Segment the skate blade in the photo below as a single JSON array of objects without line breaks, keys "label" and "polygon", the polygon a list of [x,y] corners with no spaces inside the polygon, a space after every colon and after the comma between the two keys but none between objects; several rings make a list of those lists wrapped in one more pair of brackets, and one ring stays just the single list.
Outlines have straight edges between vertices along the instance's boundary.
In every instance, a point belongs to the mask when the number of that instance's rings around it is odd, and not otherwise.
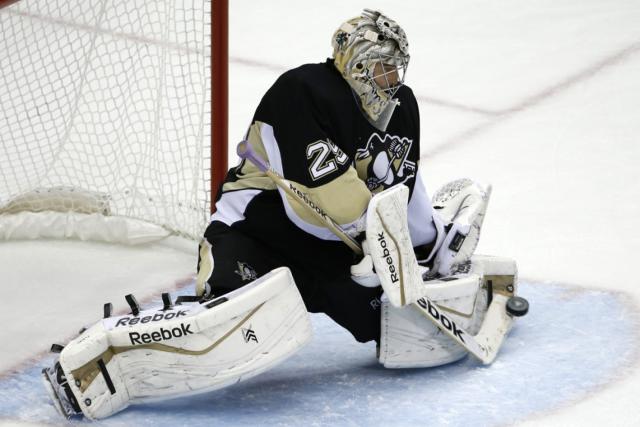
[{"label": "skate blade", "polygon": [[70,408],[66,409],[65,410],[65,406],[61,400],[50,376],[48,369],[44,368],[42,371],[42,381],[47,391],[50,396],[57,411],[64,417],[70,419],[77,413]]}]

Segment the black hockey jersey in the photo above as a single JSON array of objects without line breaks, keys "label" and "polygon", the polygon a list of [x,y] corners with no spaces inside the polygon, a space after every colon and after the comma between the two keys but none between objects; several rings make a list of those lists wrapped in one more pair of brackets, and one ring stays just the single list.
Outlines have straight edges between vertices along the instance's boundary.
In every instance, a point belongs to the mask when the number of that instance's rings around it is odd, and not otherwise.
[{"label": "black hockey jersey", "polygon": [[[420,146],[420,126],[417,102],[410,88],[402,86],[395,95],[400,100],[385,132],[378,130],[365,118],[351,89],[329,59],[325,63],[307,64],[284,73],[266,93],[258,106],[246,136],[248,143],[280,174],[291,181],[347,231],[353,230],[365,212],[372,194],[400,183],[407,185],[411,191],[409,211],[409,223],[414,246],[430,242],[434,237],[434,231],[430,229],[431,205],[417,174]],[[248,161],[244,161],[229,170],[216,204],[217,211],[212,218],[245,232],[279,250],[303,251],[314,257],[321,253],[349,251],[334,235]]]}]

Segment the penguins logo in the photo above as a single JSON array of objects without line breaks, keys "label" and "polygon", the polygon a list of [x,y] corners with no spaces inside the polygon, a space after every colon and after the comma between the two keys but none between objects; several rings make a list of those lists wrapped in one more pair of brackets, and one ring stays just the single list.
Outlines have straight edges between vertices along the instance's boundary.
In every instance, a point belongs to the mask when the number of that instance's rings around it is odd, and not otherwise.
[{"label": "penguins logo", "polygon": [[257,278],[257,274],[255,270],[249,265],[246,263],[238,261],[237,264],[239,269],[234,272],[239,275],[240,275],[243,281],[252,281],[256,279]]},{"label": "penguins logo", "polygon": [[409,180],[415,178],[416,168],[416,163],[407,160],[413,141],[408,138],[402,138],[398,136],[386,135],[382,137],[378,134],[374,132],[370,137],[364,149],[357,150],[355,158],[356,168],[360,177],[365,177],[365,181],[369,190],[375,193],[391,187],[396,184],[405,183]]}]

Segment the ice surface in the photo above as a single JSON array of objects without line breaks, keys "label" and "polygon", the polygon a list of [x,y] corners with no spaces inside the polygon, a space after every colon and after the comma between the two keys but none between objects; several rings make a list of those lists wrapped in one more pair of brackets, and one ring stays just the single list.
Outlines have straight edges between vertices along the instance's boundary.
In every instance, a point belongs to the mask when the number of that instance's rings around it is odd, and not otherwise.
[{"label": "ice surface", "polygon": [[[620,295],[549,284],[543,285],[522,283],[520,292],[531,302],[531,312],[516,323],[496,362],[486,367],[470,357],[444,367],[428,369],[386,370],[376,362],[374,343],[360,344],[323,314],[312,315],[315,337],[309,345],[274,369],[250,380],[222,390],[166,402],[134,406],[99,424],[107,426],[128,426],[187,425],[191,426],[278,425],[350,425],[354,426],[417,425],[485,426],[516,422],[553,407],[559,401],[572,401],[584,396],[623,374],[618,368],[637,355],[637,340],[624,332],[637,326],[637,316]],[[0,416],[54,424],[62,421],[41,384],[40,367],[50,365],[53,357],[47,356],[30,367],[0,379]]]}]

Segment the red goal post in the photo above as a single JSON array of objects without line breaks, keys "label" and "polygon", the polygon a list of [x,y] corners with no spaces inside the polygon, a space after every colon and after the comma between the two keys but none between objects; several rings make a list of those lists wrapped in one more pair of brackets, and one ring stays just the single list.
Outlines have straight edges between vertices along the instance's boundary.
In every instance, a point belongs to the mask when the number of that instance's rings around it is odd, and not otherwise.
[{"label": "red goal post", "polygon": [[[194,0],[158,2],[130,1],[99,2],[88,0],[0,0],[0,108],[4,113],[0,121],[0,220],[24,211],[32,213],[71,211],[140,220],[154,224],[169,233],[196,239],[205,227],[219,186],[227,171],[228,73],[228,0]],[[7,228],[0,225],[0,241]]]},{"label": "red goal post", "polygon": [[228,0],[213,0],[212,15],[212,46],[211,63],[213,79],[212,88],[212,146],[211,169],[212,173],[211,214],[215,211],[215,203],[218,187],[224,180],[228,167],[227,163],[228,155],[228,30]]}]

